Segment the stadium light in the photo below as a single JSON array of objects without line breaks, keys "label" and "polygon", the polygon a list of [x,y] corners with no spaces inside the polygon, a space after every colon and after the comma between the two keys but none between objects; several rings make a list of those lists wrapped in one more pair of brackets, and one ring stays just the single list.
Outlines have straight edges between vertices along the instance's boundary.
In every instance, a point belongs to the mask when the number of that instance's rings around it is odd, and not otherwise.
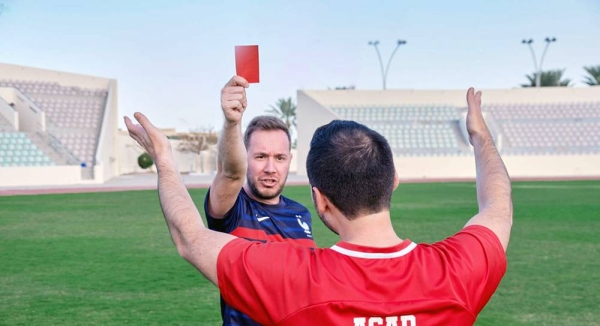
[{"label": "stadium light", "polygon": [[388,61],[385,70],[384,69],[383,63],[380,52],[378,46],[380,42],[377,40],[373,41],[369,41],[367,45],[372,45],[375,49],[379,60],[382,77],[382,82],[384,91],[386,88],[386,84],[387,76],[392,59],[400,46],[406,44],[406,40],[397,40],[397,44]]},{"label": "stadium light", "polygon": [[522,44],[527,44],[531,52],[534,64],[534,71],[536,71],[536,87],[540,87],[541,81],[542,67],[544,58],[547,52],[548,48],[550,44],[557,41],[556,37],[546,37],[545,39],[546,45],[542,54],[540,61],[539,66],[538,66],[536,58],[535,53],[531,44],[533,43],[533,39],[524,39],[522,40]]}]

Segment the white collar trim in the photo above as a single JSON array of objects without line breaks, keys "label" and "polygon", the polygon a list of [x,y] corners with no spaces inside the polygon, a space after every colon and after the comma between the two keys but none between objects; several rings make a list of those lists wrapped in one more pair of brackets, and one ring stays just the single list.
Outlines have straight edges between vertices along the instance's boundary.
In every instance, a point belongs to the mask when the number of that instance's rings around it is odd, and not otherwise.
[{"label": "white collar trim", "polygon": [[332,246],[331,249],[341,254],[346,255],[351,257],[371,259],[376,259],[397,258],[403,256],[407,254],[415,248],[416,248],[417,244],[412,241],[407,247],[401,250],[396,252],[386,253],[370,253],[351,250],[335,245]]}]

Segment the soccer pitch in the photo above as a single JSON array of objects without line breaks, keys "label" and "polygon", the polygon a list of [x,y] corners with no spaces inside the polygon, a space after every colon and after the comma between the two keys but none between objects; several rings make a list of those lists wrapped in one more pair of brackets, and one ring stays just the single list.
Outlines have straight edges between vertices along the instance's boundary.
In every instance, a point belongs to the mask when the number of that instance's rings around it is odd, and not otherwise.
[{"label": "soccer pitch", "polygon": [[[220,325],[219,292],[190,265],[178,256],[170,237],[159,207],[157,192],[153,191],[17,196],[0,197],[0,325],[116,325],[125,324],[148,325]],[[496,293],[479,317],[476,325],[597,325],[600,318],[600,181],[576,181],[570,182],[513,182],[514,221],[512,236],[508,251],[508,271]],[[392,215],[395,228],[400,236],[416,242],[431,242],[440,240],[458,231],[477,210],[474,183],[430,183],[426,184],[401,184],[394,194],[392,205]],[[336,236],[324,227],[314,212],[308,186],[288,186],[284,194],[308,206],[313,214],[314,237],[319,246],[329,246],[336,242]],[[195,189],[190,191],[201,212],[206,189]]]}]

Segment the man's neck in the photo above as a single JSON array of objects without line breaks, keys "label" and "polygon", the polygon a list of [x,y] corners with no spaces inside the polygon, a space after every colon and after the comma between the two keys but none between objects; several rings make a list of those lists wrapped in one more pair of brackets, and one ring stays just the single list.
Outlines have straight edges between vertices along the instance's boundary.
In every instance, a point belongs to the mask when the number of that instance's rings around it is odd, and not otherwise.
[{"label": "man's neck", "polygon": [[389,247],[397,245],[403,241],[395,232],[391,223],[389,212],[385,211],[369,215],[361,216],[352,220],[343,221],[339,232],[341,240],[342,241],[358,245],[372,247]]}]

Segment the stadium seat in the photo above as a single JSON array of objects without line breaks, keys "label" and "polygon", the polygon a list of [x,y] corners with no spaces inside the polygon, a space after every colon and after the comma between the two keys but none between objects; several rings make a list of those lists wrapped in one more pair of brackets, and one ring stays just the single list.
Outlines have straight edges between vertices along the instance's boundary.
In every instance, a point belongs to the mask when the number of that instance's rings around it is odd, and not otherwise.
[{"label": "stadium seat", "polygon": [[506,153],[519,155],[523,153],[544,155],[559,154],[600,153],[600,144],[595,140],[600,139],[600,102],[575,102],[569,103],[524,104],[520,105],[508,104],[495,104],[484,108],[491,114],[504,132],[506,139]]}]

